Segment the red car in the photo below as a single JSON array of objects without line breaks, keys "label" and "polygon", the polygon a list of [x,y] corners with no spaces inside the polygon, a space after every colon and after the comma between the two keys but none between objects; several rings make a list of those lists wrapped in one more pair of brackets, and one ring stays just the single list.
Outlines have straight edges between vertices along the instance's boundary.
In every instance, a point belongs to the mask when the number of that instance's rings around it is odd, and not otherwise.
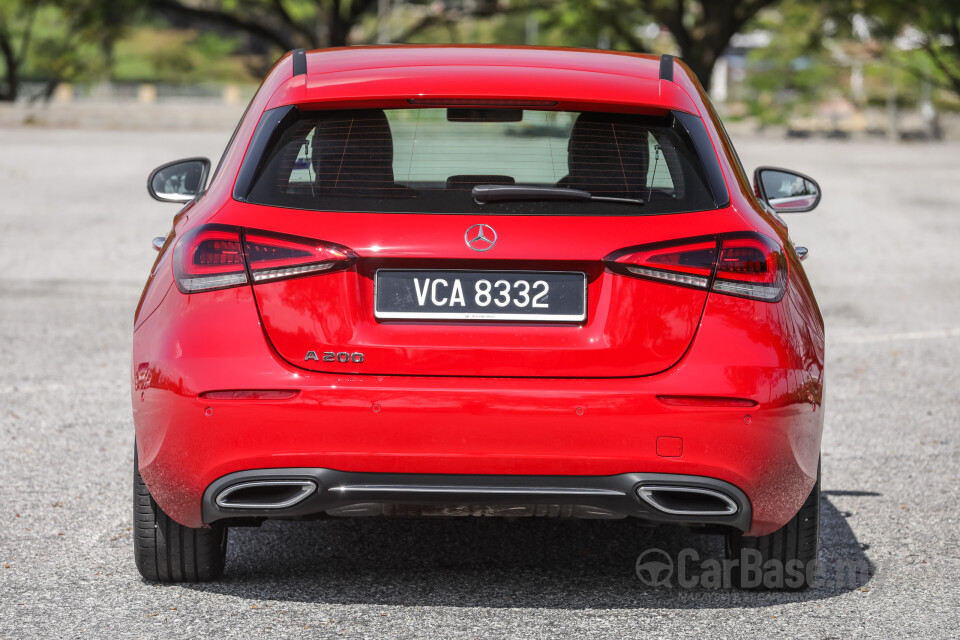
[{"label": "red car", "polygon": [[778,212],[813,209],[820,189],[811,178],[781,169],[759,169],[754,192],[717,115],[691,70],[674,57],[528,47],[398,46],[295,51],[279,60],[249,105],[208,185],[209,160],[194,158],[162,166],[151,175],[147,188],[157,199],[185,203],[167,237],[154,240],[159,254],[136,311],[131,389],[137,442],[134,481],[136,566],[151,581],[210,580],[222,575],[228,528],[281,519],[359,516],[497,516],[631,518],[727,534],[729,554],[787,563],[787,574],[775,587],[802,588],[810,582],[817,555],[824,353],[823,321],[800,261],[807,251],[793,246]]}]

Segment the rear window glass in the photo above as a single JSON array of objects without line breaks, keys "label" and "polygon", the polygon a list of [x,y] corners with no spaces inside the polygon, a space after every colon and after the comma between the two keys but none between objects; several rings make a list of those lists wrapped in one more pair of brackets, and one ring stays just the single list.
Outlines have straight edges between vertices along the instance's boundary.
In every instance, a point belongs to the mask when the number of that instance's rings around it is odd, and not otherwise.
[{"label": "rear window glass", "polygon": [[[427,108],[422,109],[299,111],[284,119],[271,137],[246,200],[258,204],[322,211],[524,214],[635,215],[685,212],[717,208],[692,140],[673,115],[658,117],[590,112]],[[531,199],[506,199],[477,203],[471,192],[476,185],[507,185],[519,187],[545,187],[585,191],[597,197],[639,200],[643,204],[590,200],[569,201],[525,195]]]}]

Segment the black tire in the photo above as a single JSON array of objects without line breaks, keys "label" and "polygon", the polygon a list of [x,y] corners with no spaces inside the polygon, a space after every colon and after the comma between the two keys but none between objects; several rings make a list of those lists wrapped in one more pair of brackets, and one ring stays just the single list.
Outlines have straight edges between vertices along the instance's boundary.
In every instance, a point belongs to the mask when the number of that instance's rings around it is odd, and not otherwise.
[{"label": "black tire", "polygon": [[[757,537],[744,536],[739,532],[727,535],[727,553],[729,558],[740,562],[731,575],[733,585],[744,589],[800,591],[810,587],[815,578],[819,545],[820,513],[820,467],[818,463],[817,481],[808,497],[796,515],[780,529],[770,534]],[[761,568],[761,572],[756,571],[757,566]]]},{"label": "black tire", "polygon": [[134,511],[134,549],[137,568],[144,579],[151,582],[197,582],[215,580],[221,577],[224,569],[228,528],[215,524],[208,528],[193,529],[179,524],[164,513],[154,500],[140,475],[135,451],[133,487]]}]

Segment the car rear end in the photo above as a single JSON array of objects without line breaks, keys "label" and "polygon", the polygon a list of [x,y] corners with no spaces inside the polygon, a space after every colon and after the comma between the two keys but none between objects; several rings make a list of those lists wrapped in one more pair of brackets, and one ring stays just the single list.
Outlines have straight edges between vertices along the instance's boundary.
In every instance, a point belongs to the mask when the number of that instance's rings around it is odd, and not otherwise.
[{"label": "car rear end", "polygon": [[[726,527],[758,536],[776,530],[793,516],[814,485],[822,420],[822,322],[798,261],[780,229],[758,212],[722,163],[702,104],[643,57],[609,61],[536,54],[498,66],[468,49],[449,65],[418,65],[416,56],[388,71],[364,69],[365,52],[350,60],[337,52],[311,55],[308,68],[257,97],[208,193],[195,204],[162,254],[142,304],[134,340],[134,404],[140,472],[162,510],[187,527],[270,517],[373,515],[494,515],[617,518]],[[281,62],[273,75],[291,73]]]}]

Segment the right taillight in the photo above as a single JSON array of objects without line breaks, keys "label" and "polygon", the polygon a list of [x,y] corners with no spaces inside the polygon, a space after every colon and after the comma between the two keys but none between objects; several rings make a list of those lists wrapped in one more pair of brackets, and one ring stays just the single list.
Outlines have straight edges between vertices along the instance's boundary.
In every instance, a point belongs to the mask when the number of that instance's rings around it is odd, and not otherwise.
[{"label": "right taillight", "polygon": [[224,225],[209,224],[200,226],[184,235],[174,248],[174,273],[177,286],[182,293],[194,293],[241,286],[252,280],[256,284],[341,270],[352,265],[357,257],[355,253],[342,245],[316,240]]},{"label": "right taillight", "polygon": [[754,232],[741,232],[637,246],[622,250],[610,255],[605,261],[610,270],[629,276],[767,302],[778,302],[784,294],[787,281],[786,259],[780,246],[768,237]]},{"label": "right taillight", "polygon": [[752,233],[721,235],[721,246],[711,290],[719,293],[768,302],[777,302],[784,296],[787,282],[787,267],[785,255],[780,246],[771,239],[761,234]]},{"label": "right taillight", "polygon": [[706,237],[636,246],[616,252],[606,259],[607,265],[613,270],[626,275],[683,286],[700,289],[707,289],[715,267],[718,245],[718,236]]}]

